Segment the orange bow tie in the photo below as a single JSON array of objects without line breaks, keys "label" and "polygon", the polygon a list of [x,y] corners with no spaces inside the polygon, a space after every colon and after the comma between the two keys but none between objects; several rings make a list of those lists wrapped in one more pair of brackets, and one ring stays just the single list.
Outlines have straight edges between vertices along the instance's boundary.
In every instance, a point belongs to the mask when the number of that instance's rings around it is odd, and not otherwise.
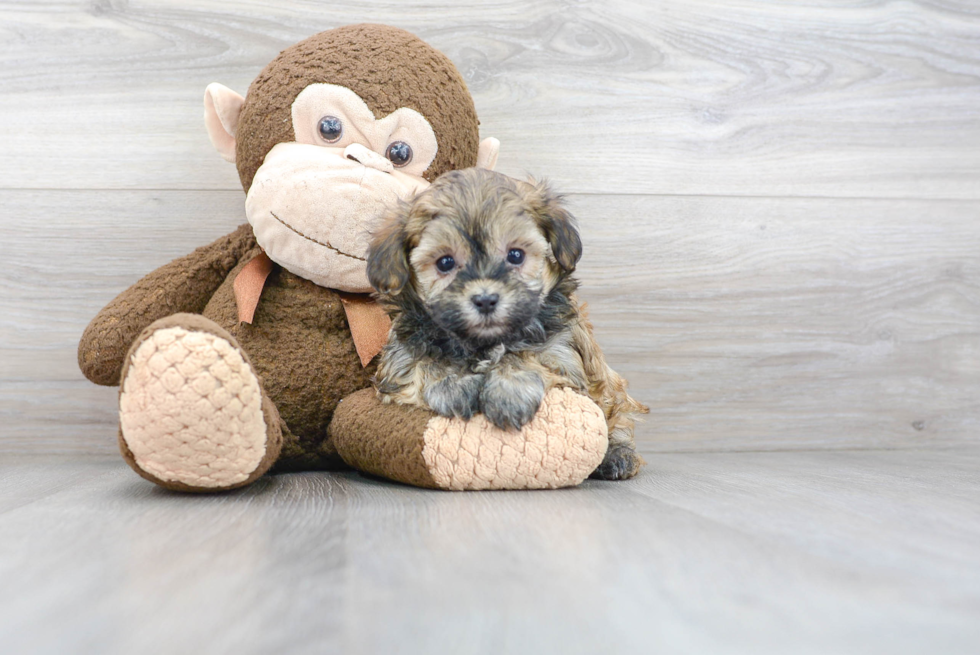
[{"label": "orange bow tie", "polygon": [[[357,352],[361,362],[365,367],[381,350],[387,340],[391,322],[384,309],[367,294],[360,294],[339,292]],[[235,278],[233,285],[238,312],[238,321],[251,324],[265,283],[273,267],[273,262],[263,251],[244,266]]]}]

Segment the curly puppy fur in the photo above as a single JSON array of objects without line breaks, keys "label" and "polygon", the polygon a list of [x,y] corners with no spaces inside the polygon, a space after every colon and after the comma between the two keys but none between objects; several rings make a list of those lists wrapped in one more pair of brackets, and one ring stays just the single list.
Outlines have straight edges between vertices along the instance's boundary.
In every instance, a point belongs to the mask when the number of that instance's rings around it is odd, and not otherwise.
[{"label": "curly puppy fur", "polygon": [[517,181],[498,173],[476,168],[447,172],[425,191],[394,209],[373,241],[368,257],[368,276],[392,318],[392,330],[380,360],[374,383],[383,401],[427,407],[444,416],[469,418],[480,411],[499,428],[518,429],[531,420],[546,392],[553,387],[570,387],[589,395],[605,412],[611,442],[605,459],[592,477],[621,480],[634,476],[643,462],[634,449],[634,418],[648,409],[627,395],[627,382],[608,366],[576,294],[577,283],[571,275],[582,253],[581,241],[574,220],[548,185]]}]

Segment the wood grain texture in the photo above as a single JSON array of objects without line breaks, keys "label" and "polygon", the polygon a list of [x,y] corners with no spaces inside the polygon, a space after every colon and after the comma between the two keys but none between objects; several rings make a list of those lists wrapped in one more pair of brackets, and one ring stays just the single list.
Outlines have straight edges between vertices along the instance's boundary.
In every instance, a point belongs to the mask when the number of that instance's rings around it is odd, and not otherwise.
[{"label": "wood grain texture", "polygon": [[484,492],[460,494],[413,489],[347,474],[316,473],[270,476],[241,491],[201,498],[169,493],[138,478],[120,461],[19,460],[0,464],[0,584],[0,643],[11,653],[268,653],[703,653],[968,654],[980,640],[980,487],[978,450],[965,448],[936,452],[648,454],[651,463],[637,479],[624,483],[588,482],[580,488],[550,492]]},{"label": "wood grain texture", "polygon": [[[599,338],[613,366],[630,379],[634,394],[653,409],[637,436],[649,448],[666,451],[693,450],[907,447],[975,442],[980,412],[980,203],[973,201],[778,199],[573,195],[568,200],[580,223],[586,250],[578,272]],[[229,232],[242,221],[242,192],[184,191],[0,191],[9,220],[0,251],[4,314],[0,318],[0,452],[114,453],[117,400],[113,389],[97,388],[82,379],[74,359],[77,341],[86,324],[105,303],[149,270]]]},{"label": "wood grain texture", "polygon": [[891,447],[976,441],[980,412],[980,235],[977,203],[799,199],[586,197],[574,198],[589,249],[580,271],[586,298],[592,301],[599,337],[652,413],[638,434],[667,450],[733,448]]},{"label": "wood grain texture", "polygon": [[252,78],[279,50],[319,30],[353,22],[385,22],[411,29],[447,53],[458,64],[475,96],[483,132],[502,139],[501,171],[546,174],[580,193],[953,198],[980,199],[980,12],[974,2],[828,2],[641,0],[480,0],[476,2],[224,2],[192,0],[158,3],[115,0],[53,2],[35,1],[0,4],[0,185],[5,188],[100,188],[238,189],[235,171],[212,152],[201,121],[204,85],[217,80],[244,92]]}]

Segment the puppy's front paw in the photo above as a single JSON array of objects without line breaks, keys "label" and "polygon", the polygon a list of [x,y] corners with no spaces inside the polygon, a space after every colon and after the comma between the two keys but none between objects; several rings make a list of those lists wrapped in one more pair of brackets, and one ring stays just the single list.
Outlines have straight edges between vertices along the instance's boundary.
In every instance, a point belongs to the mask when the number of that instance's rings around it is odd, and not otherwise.
[{"label": "puppy's front paw", "polygon": [[456,417],[468,420],[479,411],[480,393],[485,377],[481,374],[459,376],[454,374],[448,376],[425,390],[424,399],[432,410],[445,417]]},{"label": "puppy's front paw", "polygon": [[519,430],[532,419],[537,411],[544,396],[544,382],[537,373],[528,371],[519,371],[511,375],[491,375],[487,380],[480,395],[480,408],[484,415],[498,428]]},{"label": "puppy's front paw", "polygon": [[641,466],[645,463],[641,456],[630,446],[624,445],[612,446],[607,452],[600,466],[589,476],[594,479],[611,480],[623,480],[631,478],[637,474]]}]

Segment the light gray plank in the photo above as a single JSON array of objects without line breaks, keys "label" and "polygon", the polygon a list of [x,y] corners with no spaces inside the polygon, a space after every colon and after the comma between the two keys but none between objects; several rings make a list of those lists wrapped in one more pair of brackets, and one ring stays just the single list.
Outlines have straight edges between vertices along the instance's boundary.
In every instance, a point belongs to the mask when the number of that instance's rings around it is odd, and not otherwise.
[{"label": "light gray plank", "polygon": [[752,448],[890,447],[976,441],[980,420],[980,206],[974,203],[796,199],[575,197],[587,248],[581,271],[585,298],[592,300],[600,339],[653,412],[638,434],[666,450]]},{"label": "light gray plank", "polygon": [[656,454],[638,478],[626,483],[588,483],[578,489],[553,492],[443,493],[407,488],[344,474],[303,474],[268,477],[244,491],[201,497],[167,493],[136,477],[121,462],[80,464],[55,460],[22,460],[2,465],[0,495],[12,489],[38,488],[37,500],[0,507],[0,583],[17,593],[0,595],[0,641],[13,652],[28,653],[288,652],[621,653],[972,653],[980,636],[980,503],[980,453],[974,448],[939,452]]},{"label": "light gray plank", "polygon": [[[600,196],[571,196],[571,206],[579,218],[586,247],[579,274],[598,334],[612,364],[629,378],[635,395],[653,409],[637,435],[648,447],[666,451],[809,448],[900,448],[975,442],[980,421],[980,203],[969,201],[858,200]],[[114,453],[116,392],[85,383],[75,365],[75,346],[85,325],[105,303],[144,273],[229,231],[242,220],[241,192],[176,191],[0,191],[5,239],[0,244],[0,301],[6,310],[0,316],[0,452]]]},{"label": "light gray plank", "polygon": [[364,21],[387,22],[413,30],[446,52],[462,70],[474,94],[485,134],[502,139],[501,170],[547,175],[579,193],[601,193],[980,198],[980,11],[970,2],[779,2],[644,0],[477,2],[227,2],[182,0],[178,2],[9,2],[0,7],[0,185],[5,188],[238,188],[234,169],[213,154],[202,124],[201,97],[206,83],[220,81],[244,92],[251,78],[281,49],[323,28]]}]

